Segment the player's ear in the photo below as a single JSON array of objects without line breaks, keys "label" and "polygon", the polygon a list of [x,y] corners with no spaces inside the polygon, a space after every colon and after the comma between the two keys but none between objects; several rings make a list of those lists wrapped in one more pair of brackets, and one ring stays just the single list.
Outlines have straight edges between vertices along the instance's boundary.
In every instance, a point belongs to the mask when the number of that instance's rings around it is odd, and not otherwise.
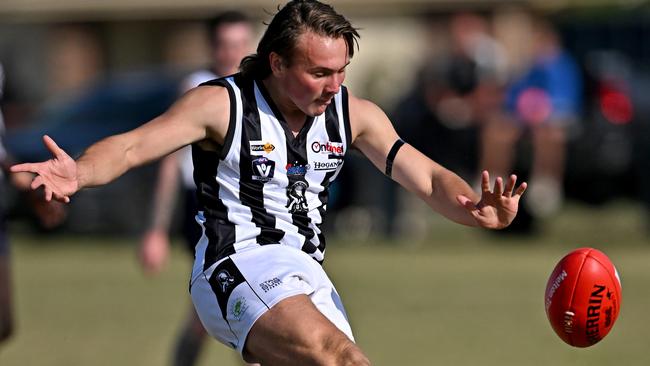
[{"label": "player's ear", "polygon": [[285,67],[284,61],[282,57],[278,54],[275,52],[271,52],[269,55],[269,62],[271,69],[272,72],[274,76],[280,76],[282,73]]}]

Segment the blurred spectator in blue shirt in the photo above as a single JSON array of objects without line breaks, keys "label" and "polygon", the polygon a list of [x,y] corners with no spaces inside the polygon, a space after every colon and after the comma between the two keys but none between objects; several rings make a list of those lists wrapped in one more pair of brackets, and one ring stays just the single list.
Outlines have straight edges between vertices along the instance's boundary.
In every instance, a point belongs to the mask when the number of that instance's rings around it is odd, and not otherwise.
[{"label": "blurred spectator in blue shirt", "polygon": [[526,207],[533,216],[544,217],[555,213],[561,206],[563,199],[563,183],[566,155],[566,144],[571,132],[577,127],[581,111],[582,97],[582,82],[579,67],[572,57],[562,48],[558,33],[548,21],[536,18],[533,23],[532,61],[528,68],[511,82],[506,92],[504,110],[487,119],[482,130],[481,168],[496,172],[495,177],[512,170],[516,163],[515,154],[518,142],[525,134],[529,134],[532,147],[532,160],[530,170],[530,183]]}]

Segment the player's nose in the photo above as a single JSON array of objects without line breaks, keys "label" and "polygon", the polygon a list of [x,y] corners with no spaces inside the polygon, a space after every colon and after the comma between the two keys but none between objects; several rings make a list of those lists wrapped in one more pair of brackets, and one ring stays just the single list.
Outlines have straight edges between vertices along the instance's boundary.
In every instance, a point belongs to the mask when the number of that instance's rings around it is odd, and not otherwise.
[{"label": "player's nose", "polygon": [[330,94],[334,95],[334,94],[338,93],[340,87],[343,81],[343,80],[335,75],[331,75],[333,76],[329,77],[324,90],[326,94]]}]

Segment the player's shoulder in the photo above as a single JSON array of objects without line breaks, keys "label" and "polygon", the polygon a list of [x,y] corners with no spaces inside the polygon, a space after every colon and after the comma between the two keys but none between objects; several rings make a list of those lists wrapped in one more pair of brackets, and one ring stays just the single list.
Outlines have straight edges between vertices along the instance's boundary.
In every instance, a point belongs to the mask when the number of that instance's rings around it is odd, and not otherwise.
[{"label": "player's shoulder", "polygon": [[202,104],[207,103],[224,102],[229,100],[228,92],[226,86],[222,84],[204,83],[190,90],[185,94],[183,98],[188,100],[189,102]]}]

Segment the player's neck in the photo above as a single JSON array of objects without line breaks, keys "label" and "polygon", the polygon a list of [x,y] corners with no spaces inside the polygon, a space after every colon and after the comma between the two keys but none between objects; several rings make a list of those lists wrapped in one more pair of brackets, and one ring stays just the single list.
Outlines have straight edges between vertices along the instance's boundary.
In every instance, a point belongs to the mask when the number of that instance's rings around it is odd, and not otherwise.
[{"label": "player's neck", "polygon": [[306,114],[296,106],[281,88],[280,89],[272,76],[262,81],[272,100],[282,115],[295,137],[305,124],[307,118]]}]

